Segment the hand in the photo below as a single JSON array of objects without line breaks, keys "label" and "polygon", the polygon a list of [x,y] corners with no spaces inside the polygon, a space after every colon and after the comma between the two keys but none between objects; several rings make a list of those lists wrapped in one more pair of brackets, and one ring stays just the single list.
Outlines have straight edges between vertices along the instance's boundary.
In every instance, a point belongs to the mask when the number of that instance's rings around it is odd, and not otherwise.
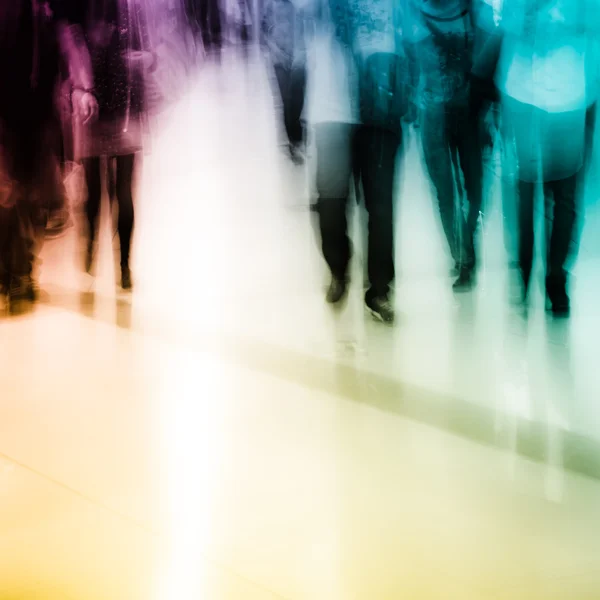
[{"label": "hand", "polygon": [[98,116],[99,110],[98,103],[95,97],[92,93],[86,91],[76,90],[73,95],[74,107],[76,112],[81,118],[84,125],[88,124]]}]

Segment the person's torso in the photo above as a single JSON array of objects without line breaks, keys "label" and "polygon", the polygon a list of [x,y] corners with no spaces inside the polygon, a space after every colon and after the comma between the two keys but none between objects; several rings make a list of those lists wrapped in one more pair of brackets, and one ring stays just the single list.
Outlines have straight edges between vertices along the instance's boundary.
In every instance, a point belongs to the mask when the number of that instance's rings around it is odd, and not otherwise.
[{"label": "person's torso", "polygon": [[107,23],[99,22],[87,27],[86,34],[90,54],[94,84],[94,92],[98,101],[99,109],[99,120],[103,121],[138,113],[142,110],[143,96],[143,74],[139,65],[136,69],[127,58],[137,47],[134,41],[130,27],[124,16],[120,14],[120,22],[118,26]]},{"label": "person's torso", "polygon": [[503,24],[504,38],[496,81],[501,92],[520,102],[538,107],[549,112],[566,112],[583,109],[596,99],[597,63],[596,36],[591,35],[585,24],[584,4],[578,0],[553,0],[545,3],[535,11],[527,11],[525,6],[515,7],[510,14],[507,6]]},{"label": "person's torso", "polygon": [[409,34],[412,38],[418,63],[419,77],[419,100],[422,105],[441,104],[461,104],[467,102],[469,95],[469,84],[475,41],[475,16],[469,2],[456,2],[445,6],[444,10],[434,11],[427,8],[427,3],[418,1],[412,4]]}]

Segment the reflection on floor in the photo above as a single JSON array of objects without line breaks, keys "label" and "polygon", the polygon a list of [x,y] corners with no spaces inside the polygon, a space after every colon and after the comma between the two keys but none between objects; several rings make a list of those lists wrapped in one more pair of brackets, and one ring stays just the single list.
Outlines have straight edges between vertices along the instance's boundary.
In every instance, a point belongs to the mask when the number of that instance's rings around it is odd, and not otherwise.
[{"label": "reflection on floor", "polygon": [[547,321],[539,295],[529,321],[508,306],[498,211],[492,204],[484,221],[485,254],[478,291],[457,299],[450,293],[443,247],[414,146],[407,154],[398,212],[398,326],[389,329],[372,322],[363,312],[360,231],[355,234],[354,289],[343,310],[333,313],[323,303],[324,272],[307,203],[308,177],[279,157],[267,75],[257,62],[246,72],[233,60],[221,75],[205,66],[195,87],[156,137],[139,185],[135,265],[136,291],[131,298],[115,293],[110,228],[106,222],[96,279],[81,275],[77,234],[48,243],[43,254],[43,302],[32,316],[2,321],[0,420],[0,598],[30,600],[319,599],[596,600],[600,595],[598,516],[600,465],[600,384],[595,363],[598,322],[593,234],[584,239],[577,274],[575,314],[569,324]]}]

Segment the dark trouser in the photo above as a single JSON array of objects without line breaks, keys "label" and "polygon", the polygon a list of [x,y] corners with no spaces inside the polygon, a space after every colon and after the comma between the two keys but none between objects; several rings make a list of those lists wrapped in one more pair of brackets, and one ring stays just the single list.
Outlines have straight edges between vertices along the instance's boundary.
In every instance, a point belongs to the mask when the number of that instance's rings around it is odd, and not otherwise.
[{"label": "dark trouser", "polygon": [[8,284],[12,278],[20,278],[32,275],[34,266],[35,258],[36,242],[41,238],[42,223],[39,209],[29,202],[27,196],[21,196],[14,207],[8,209],[0,207],[0,284]]},{"label": "dark trouser", "polygon": [[6,158],[7,175],[14,183],[14,206],[7,208],[0,207],[0,277],[6,282],[11,278],[18,278],[32,275],[38,246],[41,242],[48,211],[60,202],[58,162],[56,156],[56,123],[25,123],[9,128],[0,126],[0,145]]},{"label": "dark trouser", "polygon": [[[455,108],[436,106],[423,111],[420,122],[424,157],[428,173],[435,188],[443,228],[453,258],[457,265],[471,269],[475,267],[476,262],[475,247],[475,236],[479,217],[482,206],[482,156],[481,141],[478,121],[474,119],[467,107]],[[456,195],[460,188],[459,171],[462,171],[468,207],[466,219],[462,207],[462,202],[457,202]]]},{"label": "dark trouser", "polygon": [[[115,193],[118,205],[118,232],[120,244],[120,261],[121,267],[128,267],[134,222],[133,189],[133,180],[135,161],[135,155],[116,156],[116,169]],[[93,244],[97,233],[98,221],[100,210],[102,192],[101,177],[102,173],[100,157],[84,159],[85,175],[88,193],[86,209],[88,224],[89,243]]]},{"label": "dark trouser", "polygon": [[365,205],[369,215],[368,236],[368,271],[372,292],[378,296],[387,294],[395,275],[394,265],[394,191],[396,156],[402,140],[398,135],[379,129],[342,123],[318,124],[315,131],[317,151],[317,189],[319,196],[319,219],[324,257],[334,277],[342,279],[346,277],[350,256],[350,242],[347,231],[347,207],[352,175],[362,182]]},{"label": "dark trouser", "polygon": [[[552,146],[553,154],[546,160],[559,169],[559,176],[543,183],[546,217],[546,231],[547,245],[546,262],[547,290],[564,288],[567,282],[567,263],[578,242],[578,211],[583,201],[582,194],[591,159],[596,115],[596,105],[591,105],[585,115],[585,131],[582,139],[583,149],[572,143],[578,139],[576,129],[571,137]],[[534,254],[534,238],[535,222],[534,213],[536,185],[521,175],[518,185],[519,249],[519,264],[525,285],[528,286],[532,270]],[[563,164],[571,165],[571,170],[577,170],[574,174],[561,176],[564,172]],[[565,113],[564,120],[569,123],[568,119],[572,113]],[[554,117],[560,125],[562,114]],[[545,115],[536,109],[538,114]],[[567,131],[568,126],[561,129]],[[551,176],[553,170],[548,169]]]},{"label": "dark trouser", "polygon": [[[547,228],[549,234],[546,269],[548,285],[565,287],[567,276],[565,266],[569,257],[575,231],[577,211],[576,206],[579,175],[577,174],[563,180],[543,183],[546,208]],[[534,233],[535,225],[534,210],[536,183],[519,181],[519,263],[525,284],[529,284],[532,269],[534,253]],[[552,213],[548,214],[551,209]]]},{"label": "dark trouser", "polygon": [[204,46],[206,50],[220,50],[222,42],[222,27],[219,0],[199,0],[196,4],[197,15],[199,22],[199,26]]},{"label": "dark trouser", "polygon": [[306,84],[306,70],[304,65],[299,66],[287,67],[276,65],[274,68],[282,100],[284,121],[285,128],[290,144],[294,146],[299,146],[304,142],[305,134],[304,125],[302,121],[302,112],[304,107]]}]

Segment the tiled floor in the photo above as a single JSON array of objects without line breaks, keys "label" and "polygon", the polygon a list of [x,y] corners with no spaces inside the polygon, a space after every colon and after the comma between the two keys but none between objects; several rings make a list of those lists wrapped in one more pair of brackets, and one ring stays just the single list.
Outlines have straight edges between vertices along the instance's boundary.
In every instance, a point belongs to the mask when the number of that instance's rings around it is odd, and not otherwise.
[{"label": "tiled floor", "polygon": [[[247,74],[233,60],[222,75],[206,66],[189,95],[154,141],[139,184],[135,264],[136,290],[131,298],[115,293],[108,221],[94,281],[80,274],[76,234],[46,244],[43,268],[44,300],[33,315],[2,321],[0,422],[0,599],[45,599],[370,600],[594,600],[600,597],[599,381],[595,362],[599,311],[596,306],[594,234],[585,234],[577,275],[576,310],[570,324],[546,321],[539,299],[528,322],[507,304],[498,211],[492,205],[484,221],[485,261],[478,292],[458,299],[451,295],[441,240],[415,148],[407,154],[398,213],[398,253],[402,274],[397,285],[399,324],[390,329],[367,319],[361,304],[361,249],[357,242],[354,287],[345,309],[332,313],[323,301],[324,272],[306,199],[308,177],[288,166],[278,152],[265,72],[255,66]],[[588,213],[588,232],[597,220],[593,206]]]}]

